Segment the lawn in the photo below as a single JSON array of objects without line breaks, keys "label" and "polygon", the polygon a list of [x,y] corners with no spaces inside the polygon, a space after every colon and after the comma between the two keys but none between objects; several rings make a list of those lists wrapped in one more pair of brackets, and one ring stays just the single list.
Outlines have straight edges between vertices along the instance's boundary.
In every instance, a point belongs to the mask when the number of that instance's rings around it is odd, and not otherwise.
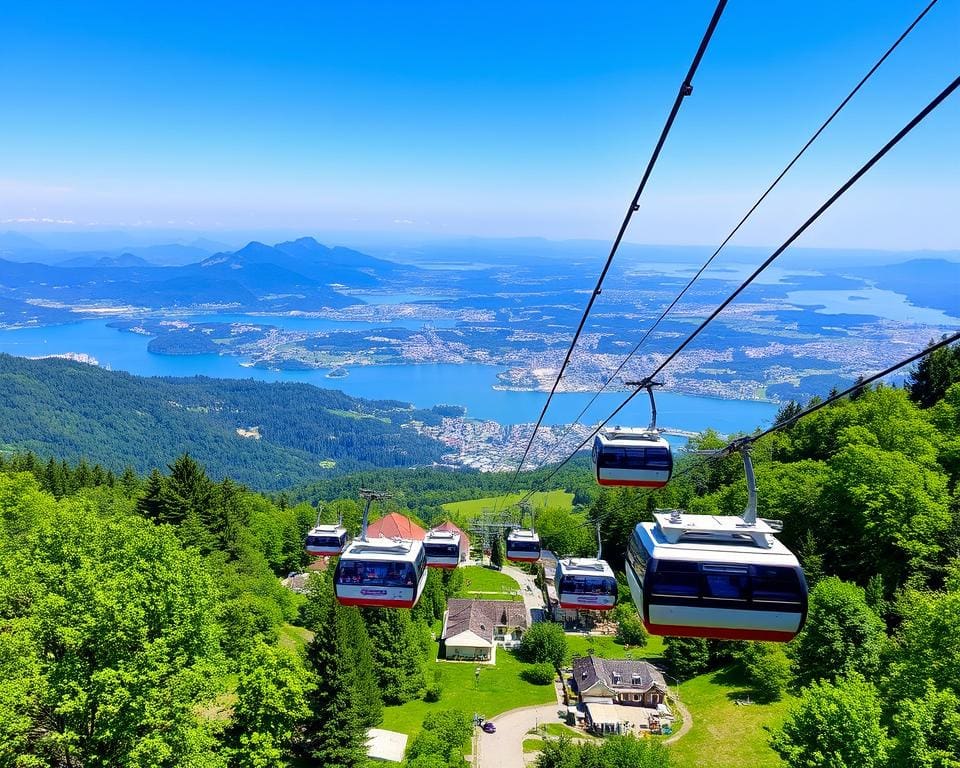
[{"label": "lawn", "polygon": [[286,623],[279,628],[278,644],[281,647],[293,650],[303,648],[313,640],[313,633],[305,628]]},{"label": "lawn", "polygon": [[461,569],[463,574],[463,587],[461,596],[469,598],[488,599],[523,600],[519,595],[520,585],[510,576],[499,571],[479,566],[466,566]]},{"label": "lawn", "polygon": [[461,710],[472,716],[475,712],[489,719],[514,708],[548,703],[555,700],[554,686],[535,686],[521,679],[520,672],[529,666],[518,661],[512,652],[499,648],[497,653],[495,666],[479,665],[481,670],[479,682],[475,682],[476,664],[460,662],[436,662],[430,665],[427,672],[429,681],[436,668],[442,670],[441,684],[443,692],[439,702],[433,703],[417,700],[398,706],[385,707],[383,723],[379,727],[413,736],[420,732],[424,718],[432,713],[449,708]]},{"label": "lawn", "polygon": [[663,637],[650,636],[647,645],[641,648],[635,646],[628,649],[622,645],[618,644],[612,636],[587,636],[580,634],[567,634],[567,643],[572,655],[586,656],[592,654],[602,658],[619,659],[627,658],[644,659],[656,661],[663,654]]},{"label": "lawn", "polygon": [[[480,514],[486,509],[503,508],[519,502],[527,494],[519,493],[496,497],[491,497],[455,502],[450,502],[442,505],[443,509],[470,519]],[[557,507],[569,510],[573,509],[573,494],[562,490],[545,492],[536,492],[529,500],[534,510],[549,507],[553,508]]]},{"label": "lawn", "polygon": [[768,705],[754,704],[739,706],[735,702],[750,695],[749,688],[732,667],[720,671],[699,676],[681,684],[680,689],[682,701],[690,711],[694,723],[691,731],[669,747],[672,767],[677,768],[739,768],[746,765],[755,768],[781,768],[782,762],[769,746],[770,729],[775,729],[782,723],[792,702],[790,698]]},{"label": "lawn", "polygon": [[564,736],[575,737],[580,739],[593,740],[593,736],[582,731],[568,726],[564,724],[551,722],[539,726],[539,729],[534,729],[531,733],[539,733],[554,737]]}]

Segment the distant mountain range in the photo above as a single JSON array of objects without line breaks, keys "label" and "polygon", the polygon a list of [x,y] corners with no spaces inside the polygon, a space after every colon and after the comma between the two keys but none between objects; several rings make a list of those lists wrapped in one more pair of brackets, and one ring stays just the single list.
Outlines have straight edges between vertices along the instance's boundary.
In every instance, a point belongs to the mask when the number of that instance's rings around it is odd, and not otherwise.
[{"label": "distant mountain range", "polygon": [[[0,258],[0,325],[44,320],[44,312],[37,308],[75,307],[110,304],[156,310],[218,306],[240,311],[313,311],[364,303],[336,290],[340,288],[374,289],[380,286],[417,283],[423,270],[377,258],[343,247],[328,248],[309,237],[270,246],[254,241],[237,251],[206,254],[199,262],[178,266],[159,266],[132,251],[115,254],[96,252],[76,254],[55,264]],[[199,254],[199,249],[173,245],[139,250],[154,258],[169,257],[172,252]],[[2,242],[24,243],[8,234]],[[18,250],[20,260],[31,250]]]},{"label": "distant mountain range", "polygon": [[218,477],[230,477],[258,489],[278,489],[361,469],[429,465],[448,449],[440,443],[402,426],[410,422],[440,423],[439,410],[421,410],[397,401],[360,399],[310,385],[206,378],[144,378],[61,359],[32,360],[0,354],[0,450],[31,450],[42,457],[55,456],[77,462],[82,457],[120,472],[128,464],[143,474],[170,462],[186,450]]}]

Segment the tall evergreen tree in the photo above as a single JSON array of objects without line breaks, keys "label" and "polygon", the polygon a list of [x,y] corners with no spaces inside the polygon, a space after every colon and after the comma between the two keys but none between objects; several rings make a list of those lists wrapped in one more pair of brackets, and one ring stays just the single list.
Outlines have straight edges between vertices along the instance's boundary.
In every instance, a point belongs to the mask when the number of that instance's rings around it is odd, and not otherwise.
[{"label": "tall evergreen tree", "polygon": [[157,521],[161,518],[161,497],[163,493],[164,479],[158,469],[154,468],[148,477],[146,487],[142,496],[137,502],[137,510],[140,515],[146,518]]},{"label": "tall evergreen tree", "polygon": [[305,754],[327,768],[361,768],[366,762],[365,746],[368,715],[363,712],[364,705],[357,693],[365,687],[365,681],[361,680],[363,672],[354,662],[351,651],[360,640],[357,631],[357,624],[347,617],[348,609],[343,608],[330,596],[321,593],[314,598],[325,601],[316,634],[307,651],[308,662],[316,675],[316,686],[309,699],[311,713],[305,725],[303,747]]},{"label": "tall evergreen tree", "polygon": [[140,480],[131,466],[127,464],[120,478],[119,482],[127,498],[131,498],[136,494],[140,487]]},{"label": "tall evergreen tree", "polygon": [[954,344],[934,351],[917,362],[917,368],[910,371],[906,384],[911,399],[923,408],[929,408],[942,399],[950,385],[960,381],[960,345]]},{"label": "tall evergreen tree", "polygon": [[504,545],[502,537],[496,534],[492,544],[490,560],[491,564],[498,569],[502,568],[504,564]]},{"label": "tall evergreen tree", "polygon": [[185,545],[198,547],[203,551],[208,551],[213,548],[215,539],[212,533],[213,519],[214,485],[201,465],[184,452],[169,468],[170,474],[163,485],[160,497],[160,521],[178,525],[178,534]]},{"label": "tall evergreen tree", "polygon": [[404,609],[376,609],[363,610],[363,616],[373,648],[373,655],[380,688],[386,704],[400,704],[417,697],[425,686],[424,657],[416,628],[411,619],[409,611]]}]

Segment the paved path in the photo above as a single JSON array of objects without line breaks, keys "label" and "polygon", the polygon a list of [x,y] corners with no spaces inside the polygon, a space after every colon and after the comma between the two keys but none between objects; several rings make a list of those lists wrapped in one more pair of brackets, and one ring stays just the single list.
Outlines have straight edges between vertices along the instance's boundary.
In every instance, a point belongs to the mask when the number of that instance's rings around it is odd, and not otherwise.
[{"label": "paved path", "polygon": [[692,717],[687,709],[681,701],[675,697],[671,697],[674,704],[682,717],[682,723],[680,728],[672,735],[663,741],[664,744],[669,745],[676,741],[686,734],[691,728],[693,724]]},{"label": "paved path", "polygon": [[544,603],[542,591],[535,585],[535,577],[517,568],[506,564],[501,571],[514,579],[520,584],[520,589],[527,612],[532,622],[541,621],[544,617]]},{"label": "paved path", "polygon": [[525,756],[521,745],[525,738],[536,738],[527,732],[543,723],[560,722],[558,712],[561,707],[556,703],[550,704],[522,708],[509,711],[491,719],[495,724],[498,731],[494,734],[479,733],[475,766],[479,768],[525,768],[528,757],[531,762],[535,757],[535,752]]}]

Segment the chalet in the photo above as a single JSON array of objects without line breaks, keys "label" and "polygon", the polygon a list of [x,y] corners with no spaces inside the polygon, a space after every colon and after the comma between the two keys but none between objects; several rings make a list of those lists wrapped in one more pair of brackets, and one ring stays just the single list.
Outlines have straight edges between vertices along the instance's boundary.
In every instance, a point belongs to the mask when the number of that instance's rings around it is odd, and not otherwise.
[{"label": "chalet", "polygon": [[368,525],[367,536],[371,538],[383,537],[392,539],[396,538],[422,541],[427,533],[424,529],[405,516],[392,512]]},{"label": "chalet", "polygon": [[656,707],[665,701],[667,686],[661,673],[646,661],[601,659],[595,656],[578,657],[573,660],[573,677],[581,703],[612,703],[635,706]]},{"label": "chalet", "polygon": [[523,602],[492,600],[473,600],[453,598],[448,601],[444,617],[442,634],[444,659],[453,660],[466,660],[495,662],[497,644],[512,647],[517,644],[528,625],[527,611]]}]

